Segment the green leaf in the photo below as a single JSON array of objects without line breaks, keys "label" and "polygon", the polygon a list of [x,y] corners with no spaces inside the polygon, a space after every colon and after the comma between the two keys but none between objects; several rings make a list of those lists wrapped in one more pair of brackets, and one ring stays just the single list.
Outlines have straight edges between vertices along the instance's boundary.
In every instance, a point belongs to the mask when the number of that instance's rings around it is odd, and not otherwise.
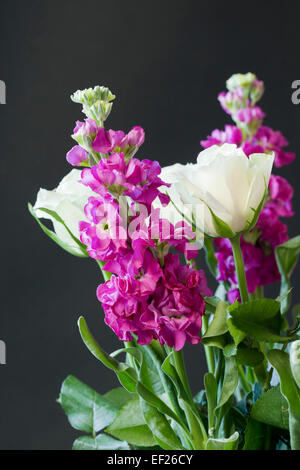
[{"label": "green leaf", "polygon": [[156,443],[150,430],[146,423],[140,406],[140,402],[139,398],[134,398],[124,405],[110,426],[104,431],[119,439],[124,440],[131,444],[145,447],[150,446],[154,446]]},{"label": "green leaf", "polygon": [[258,365],[263,362],[264,358],[264,356],[262,352],[256,348],[251,348],[244,345],[240,345],[238,348],[236,356],[237,362],[239,364],[245,365],[247,366],[254,367]]},{"label": "green leaf", "polygon": [[109,436],[103,435],[105,434],[101,434],[94,438],[89,436],[83,436],[75,440],[73,444],[73,450],[128,450],[130,449],[127,442],[117,440]]},{"label": "green leaf", "polygon": [[137,384],[136,390],[139,395],[144,401],[153,406],[159,411],[163,414],[167,415],[168,416],[176,421],[181,425],[182,424],[180,420],[179,420],[177,416],[162,399],[157,396],[139,381]]},{"label": "green leaf", "polygon": [[239,434],[237,431],[228,438],[213,439],[213,438],[208,439],[206,447],[207,450],[236,450],[238,447],[239,438]]},{"label": "green leaf", "polygon": [[295,320],[299,325],[300,321],[300,304],[296,304],[293,308],[292,310],[292,314]]},{"label": "green leaf", "polygon": [[114,358],[120,354],[124,353],[128,354],[132,356],[140,363],[141,363],[143,359],[143,355],[141,351],[138,348],[134,347],[125,347],[127,348],[123,348],[113,351],[109,356]]},{"label": "green leaf", "polygon": [[255,420],[251,416],[247,422],[245,433],[245,442],[242,450],[265,450],[265,441],[267,433],[267,426],[264,424]]},{"label": "green leaf", "polygon": [[285,397],[289,404],[290,408],[300,415],[300,392],[293,378],[288,354],[278,349],[274,349],[267,352],[267,357],[272,366],[276,369],[280,379],[281,392]]},{"label": "green leaf", "polygon": [[73,376],[68,376],[63,383],[61,388],[60,395],[58,400],[68,417],[71,426],[79,430],[87,432],[93,435],[110,424],[114,419],[118,412],[117,408],[105,398]]},{"label": "green leaf", "polygon": [[99,360],[107,367],[115,371],[122,385],[130,392],[135,392],[136,390],[137,376],[135,370],[131,367],[124,363],[120,363],[115,359],[108,354],[101,348],[93,337],[89,330],[85,320],[83,317],[79,317],[78,324],[81,336],[85,344],[92,354]]},{"label": "green leaf", "polygon": [[[133,368],[124,363],[120,363],[115,359],[109,355],[100,347],[91,334],[83,317],[80,317],[78,323],[82,338],[88,348],[96,358],[100,360],[105,366],[115,371],[122,385],[130,392],[136,392],[147,402],[154,406],[163,414],[167,415],[176,421],[181,425],[182,423],[174,412],[170,409],[168,405],[146,386],[138,380],[136,372]],[[137,348],[126,348],[115,352],[115,354],[126,351],[131,352],[131,350]],[[140,369],[140,373],[145,371],[143,360]]]},{"label": "green leaf", "polygon": [[[283,244],[279,245],[275,248],[275,254],[278,268],[281,275],[281,284],[280,295],[282,296],[287,293],[290,289],[290,279],[294,269],[297,263],[300,251],[300,235],[289,240]],[[281,312],[284,313],[288,310],[291,300],[291,296],[289,293],[283,300],[281,304]]]},{"label": "green leaf", "polygon": [[179,377],[176,369],[171,362],[174,357],[175,350],[172,350],[162,364],[161,369],[172,381],[175,387],[176,387],[177,395],[178,398],[183,398],[187,399],[188,398],[184,388],[181,381]]},{"label": "green leaf", "polygon": [[288,404],[286,400],[282,394],[281,394],[279,385],[275,386],[277,387],[273,387],[264,393],[254,404],[251,409],[250,416],[257,421],[273,426],[285,429],[289,429],[289,423]]},{"label": "green leaf", "polygon": [[218,304],[221,299],[220,298],[216,296],[211,296],[213,297],[205,297],[205,312],[208,314],[214,314],[216,310],[216,308]]},{"label": "green leaf", "polygon": [[217,305],[216,310],[211,322],[208,327],[208,328],[203,337],[205,338],[209,337],[218,336],[222,335],[228,331],[228,327],[226,321],[227,316],[227,312],[226,310],[228,306],[228,304],[227,303],[223,301],[219,301]]},{"label": "green leaf", "polygon": [[234,233],[230,227],[229,225],[216,215],[210,207],[206,204],[206,205],[210,212],[212,217],[213,223],[215,230],[218,235],[218,237],[224,238],[228,238],[230,239],[234,237]]},{"label": "green leaf", "polygon": [[214,423],[215,411],[217,400],[217,393],[218,385],[214,376],[212,373],[206,373],[204,377],[204,382],[206,393],[207,401],[208,423],[209,430],[209,434],[213,431]]},{"label": "green leaf", "polygon": [[[164,373],[168,375],[175,385],[177,396],[176,398],[181,408],[178,410],[177,408],[177,413],[183,420],[185,422],[187,421],[190,430],[191,438],[193,442],[197,449],[204,449],[204,443],[206,440],[206,432],[202,423],[202,422],[197,413],[196,414],[188,402],[189,398],[183,385],[178,374],[176,369],[171,362],[174,358],[175,351],[174,350],[169,353],[162,366]],[[179,432],[182,442],[185,442],[187,437],[189,440],[189,436],[186,437],[186,429],[184,425]],[[182,433],[182,429],[185,431],[185,434]],[[181,411],[184,410],[184,413]]]},{"label": "green leaf", "polygon": [[66,230],[75,243],[76,243],[83,253],[84,254],[88,256],[87,253],[86,249],[86,245],[85,245],[76,237],[74,235],[65,223],[63,219],[54,211],[46,208],[43,208],[39,207],[38,210],[46,213],[56,220],[58,222],[63,225]]},{"label": "green leaf", "polygon": [[292,373],[295,381],[299,388],[300,388],[300,340],[299,340],[292,342],[290,348],[290,364]]},{"label": "green leaf", "polygon": [[216,409],[221,408],[230,398],[233,395],[238,384],[238,371],[235,357],[225,357],[225,367],[224,378],[220,396]]},{"label": "green leaf", "polygon": [[206,431],[202,422],[198,414],[196,414],[188,402],[180,398],[179,403],[181,407],[185,412],[187,419],[189,428],[193,443],[195,446],[196,450],[205,450],[205,444],[207,440],[207,436]]},{"label": "green leaf", "polygon": [[137,395],[133,393],[128,392],[127,390],[121,387],[120,387],[113,389],[102,396],[117,409],[119,410],[129,401],[137,397]]},{"label": "green leaf", "polygon": [[[28,204],[28,209],[30,213],[34,218],[37,222],[45,234],[66,251],[73,255],[81,258],[85,258],[89,257],[87,253],[86,248],[84,250],[78,245],[79,247],[79,251],[77,251],[71,246],[62,241],[56,234],[56,233],[47,228],[40,220],[36,215],[34,210],[31,204],[29,202]],[[76,238],[76,244],[77,242],[81,243]]]},{"label": "green leaf", "polygon": [[252,319],[255,321],[267,322],[277,317],[277,326],[279,326],[280,322],[277,315],[280,309],[280,304],[276,300],[265,298],[262,299],[259,299],[250,301],[243,304],[236,302],[228,307],[228,311],[233,318],[239,317],[243,319]]},{"label": "green leaf", "polygon": [[273,349],[267,353],[267,357],[272,366],[276,369],[280,379],[280,384],[281,392],[289,403],[289,428],[291,440],[291,446],[292,450],[300,450],[300,392],[294,380],[292,373],[288,354],[279,350]]},{"label": "green leaf", "polygon": [[[143,354],[143,358],[147,357],[145,351],[149,354],[147,366],[144,360],[139,371],[139,382],[137,391],[141,397],[147,402],[155,406],[158,410],[164,414],[166,414],[177,421],[180,426],[182,424],[180,418],[184,418],[182,411],[178,405],[176,390],[171,378],[165,372],[162,367],[162,360],[163,358],[159,352],[153,347],[150,345],[141,347]],[[147,367],[151,362],[154,364],[162,386],[163,386],[163,392],[167,394],[169,400],[178,416],[158,397],[158,392],[154,390],[149,373],[149,368]],[[169,363],[168,369],[169,372],[172,366]]]},{"label": "green leaf", "polygon": [[223,336],[228,330],[228,326],[226,321],[227,315],[227,310],[228,304],[223,301],[219,301],[216,308],[215,312],[206,332],[205,333],[202,338],[203,344],[208,345],[214,345],[221,348],[225,346],[226,342]]},{"label": "green leaf", "polygon": [[229,330],[230,334],[232,337],[234,341],[236,347],[245,339],[246,335],[246,333],[237,328],[234,324],[231,318],[229,318],[227,319],[227,323]]},{"label": "green leaf", "polygon": [[165,416],[161,413],[153,406],[141,399],[141,407],[143,414],[145,420],[152,433],[157,443],[164,449],[169,450],[173,450],[182,449],[181,443],[172,428]]},{"label": "green leaf", "polygon": [[209,346],[210,347],[214,346],[220,349],[222,349],[224,348],[226,344],[226,340],[224,335],[219,335],[221,336],[218,336],[202,338],[202,342],[205,346]]},{"label": "green leaf", "polygon": [[119,370],[119,362],[113,358],[102,349],[98,344],[92,335],[90,331],[84,318],[84,317],[80,316],[78,320],[78,325],[81,336],[83,341],[92,354],[99,360],[107,367],[115,371]]},{"label": "green leaf", "polygon": [[234,326],[240,330],[244,331],[247,335],[259,341],[276,342],[282,343],[291,341],[294,337],[281,336],[280,333],[281,322],[280,309],[280,303],[272,299],[263,298],[237,305],[233,304],[228,309]]},{"label": "green leaf", "polygon": [[[164,359],[165,359],[165,354],[162,358],[160,351],[155,349],[155,343],[154,341],[149,345],[145,346],[137,345],[138,349],[142,352],[144,361],[147,368],[148,379],[151,385],[150,387],[152,391],[158,395],[162,395],[165,391],[164,384],[167,388],[171,385],[166,382],[166,378],[162,372],[161,366]],[[144,376],[142,380],[143,383]]]},{"label": "green leaf", "polygon": [[233,344],[229,344],[224,347],[223,352],[224,356],[227,357],[235,356],[237,352],[237,348],[235,344],[231,343]]},{"label": "green leaf", "polygon": [[232,406],[233,402],[233,395],[235,391],[238,384],[238,370],[235,356],[225,357],[225,366],[224,377],[220,394],[216,408],[215,406],[216,422],[215,429],[219,429],[221,423],[226,414]]},{"label": "green leaf", "polygon": [[212,274],[215,278],[218,276],[218,264],[214,251],[213,242],[211,238],[207,237],[204,238],[204,243],[203,247],[205,252],[205,255],[206,263]]}]

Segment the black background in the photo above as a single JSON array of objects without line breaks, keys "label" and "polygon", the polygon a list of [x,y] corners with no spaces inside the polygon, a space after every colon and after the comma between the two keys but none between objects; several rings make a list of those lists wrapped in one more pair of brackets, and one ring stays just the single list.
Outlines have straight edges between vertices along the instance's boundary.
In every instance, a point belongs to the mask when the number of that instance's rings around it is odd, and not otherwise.
[{"label": "black background", "polygon": [[[225,88],[225,81],[232,73],[252,71],[266,83],[266,92],[261,104],[267,115],[266,124],[281,130],[291,143],[291,150],[300,153],[299,117],[300,107],[291,103],[291,82],[300,78],[298,50],[299,16],[292,2],[238,2],[86,0],[87,1],[1,1],[0,79],[7,84],[7,104],[0,107],[1,135],[1,291],[0,338],[7,344],[7,364],[0,366],[0,449],[69,449],[78,433],[70,427],[64,414],[55,401],[62,381],[70,372],[102,393],[117,385],[114,375],[95,360],[85,348],[78,334],[76,321],[79,314],[84,314],[97,338],[106,350],[111,351],[119,346],[116,336],[104,325],[101,310],[95,296],[96,285],[101,281],[96,264],[90,260],[80,260],[65,253],[43,234],[27,211],[27,201],[34,203],[39,186],[52,190],[70,169],[64,156],[73,144],[70,136],[75,120],[83,118],[79,106],[69,101],[69,95],[77,89],[101,84],[109,87],[117,96],[108,124],[110,128],[129,130],[134,124],[144,126],[147,138],[138,156],[159,160],[162,166],[173,163],[192,161],[200,150],[199,141],[216,128],[223,128],[229,119],[217,104],[217,93]],[[188,368],[194,392],[202,386],[203,352],[200,347],[187,349]],[[300,192],[297,185],[300,166],[299,157],[294,163],[278,171],[295,186],[294,208],[298,207]],[[295,219],[288,221],[291,235],[298,235],[299,225]],[[297,301],[299,270],[294,275],[294,296]]]}]

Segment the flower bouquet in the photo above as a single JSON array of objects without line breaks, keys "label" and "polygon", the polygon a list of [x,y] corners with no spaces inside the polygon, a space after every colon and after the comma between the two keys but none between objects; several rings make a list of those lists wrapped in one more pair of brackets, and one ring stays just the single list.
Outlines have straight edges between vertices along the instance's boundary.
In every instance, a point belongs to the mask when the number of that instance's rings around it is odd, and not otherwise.
[{"label": "flower bouquet", "polygon": [[[121,386],[101,395],[73,376],[68,376],[61,386],[59,401],[73,427],[84,433],[74,443],[73,449],[112,449],[213,450],[300,449],[300,342],[299,338],[300,306],[295,305],[290,313],[291,297],[290,279],[300,251],[300,236],[290,239],[281,218],[293,216],[291,201],[293,189],[285,179],[272,173],[273,165],[278,168],[294,160],[294,154],[283,150],[288,143],[281,133],[263,125],[264,113],[257,103],[264,91],[264,84],[251,73],[233,75],[227,82],[227,91],[218,96],[222,109],[233,118],[234,125],[226,125],[224,130],[215,130],[201,143],[204,148],[195,162],[184,165],[179,163],[162,169],[157,161],[139,159],[135,156],[144,141],[144,130],[137,125],[128,132],[109,130],[103,125],[110,113],[115,96],[103,86],[76,91],[70,98],[81,105],[86,120],[77,122],[72,137],[77,143],[67,154],[67,161],[74,167],[53,191],[40,190],[34,208],[29,204],[29,210],[44,232],[65,250],[78,257],[95,259],[103,276],[103,281],[97,288],[97,296],[104,312],[104,320],[123,343],[117,351],[106,353],[91,333],[84,318],[79,317],[78,324],[83,343],[99,361],[117,375]],[[203,389],[193,397],[185,367],[183,351],[186,341],[195,347],[194,356],[200,355],[199,348],[204,348],[207,365]],[[219,285],[214,293],[207,284],[205,273],[199,266],[199,250],[204,251],[206,264]],[[264,297],[264,286],[281,281],[280,291],[275,299]],[[51,219],[54,231],[43,224],[41,218]]]}]

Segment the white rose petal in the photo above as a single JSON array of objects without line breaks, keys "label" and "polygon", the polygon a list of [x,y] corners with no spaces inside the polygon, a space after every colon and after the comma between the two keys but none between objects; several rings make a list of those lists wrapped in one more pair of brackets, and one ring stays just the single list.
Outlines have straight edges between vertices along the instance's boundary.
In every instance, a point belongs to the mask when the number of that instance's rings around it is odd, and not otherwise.
[{"label": "white rose petal", "polygon": [[78,225],[80,221],[86,220],[84,212],[84,207],[88,201],[88,198],[94,194],[90,189],[79,182],[81,171],[73,168],[60,182],[56,189],[52,190],[40,189],[37,195],[37,199],[34,207],[37,217],[42,218],[50,219],[53,223],[55,234],[65,243],[80,253],[78,246],[62,224],[57,221],[51,216],[43,211],[37,209],[44,208],[55,211],[63,220],[74,236],[79,239],[79,230]]},{"label": "white rose petal", "polygon": [[[162,169],[162,179],[173,185],[167,191],[174,203],[181,211],[194,216],[197,226],[207,234],[216,237],[220,236],[216,230],[211,211],[229,226],[234,234],[247,230],[256,210],[261,202],[270,177],[274,158],[274,154],[270,155],[264,154],[253,154],[248,158],[241,149],[234,144],[224,144],[220,146],[214,145],[203,151],[198,156],[196,164],[189,163],[185,165],[177,164]],[[167,211],[176,211],[173,205],[168,204]]]}]

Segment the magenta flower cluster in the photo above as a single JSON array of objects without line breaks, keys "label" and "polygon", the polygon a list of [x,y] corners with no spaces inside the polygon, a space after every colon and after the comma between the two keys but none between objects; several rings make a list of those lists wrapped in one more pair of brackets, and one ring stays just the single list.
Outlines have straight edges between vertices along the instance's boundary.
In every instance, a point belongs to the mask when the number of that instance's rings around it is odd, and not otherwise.
[{"label": "magenta flower cluster", "polygon": [[88,118],[83,122],[77,121],[73,133],[73,138],[80,144],[73,147],[67,154],[67,160],[71,165],[78,166],[88,166],[88,159],[90,154],[97,152],[105,156],[112,152],[122,152],[128,158],[132,157],[139,147],[143,144],[145,136],[144,131],[140,126],[134,126],[127,135],[122,130],[115,131],[111,129],[107,131],[102,127],[98,127],[97,123],[92,118]]},{"label": "magenta flower cluster", "polygon": [[[97,296],[104,309],[106,323],[122,341],[131,341],[133,333],[140,344],[148,344],[154,339],[158,339],[161,343],[180,351],[186,341],[192,344],[199,343],[203,315],[205,311],[204,295],[208,296],[212,294],[206,283],[204,272],[196,270],[194,264],[182,265],[178,255],[170,251],[171,247],[191,261],[197,256],[194,240],[195,234],[190,226],[184,221],[179,221],[174,227],[168,220],[160,218],[160,210],[152,207],[153,202],[157,197],[163,206],[170,203],[169,197],[160,191],[161,186],[171,186],[160,179],[161,168],[157,161],[133,159],[134,154],[144,140],[144,130],[140,127],[134,127],[127,135],[122,131],[115,131],[98,128],[96,122],[89,118],[83,123],[78,121],[73,133],[80,145],[74,147],[67,155],[67,160],[72,164],[78,166],[87,166],[81,172],[81,183],[91,189],[96,195],[89,198],[85,208],[86,221],[79,222],[80,241],[86,245],[88,254],[102,263],[103,268],[108,274],[109,280],[97,288]],[[88,160],[89,152],[100,161],[89,168]]]},{"label": "magenta flower cluster", "polygon": [[[293,195],[293,188],[283,177],[276,175],[271,175],[266,202],[260,214],[256,227],[249,233],[241,236],[241,245],[245,266],[248,289],[250,293],[254,293],[258,287],[264,286],[280,279],[275,257],[275,250],[276,246],[288,240],[287,227],[281,220],[282,217],[290,217],[294,215],[291,202]],[[275,131],[261,123],[266,114],[251,100],[251,96],[257,94],[263,87],[263,82],[256,80],[250,86],[237,88],[237,90],[220,93],[218,98],[222,107],[235,121],[236,125],[226,125],[224,130],[215,129],[206,139],[201,141],[201,145],[205,148],[215,145],[220,145],[226,142],[236,144],[241,147],[247,156],[256,153],[275,153],[275,166],[279,167],[291,163],[295,157],[295,154],[284,150],[288,143],[280,131]],[[216,239],[215,244],[217,249],[216,256],[218,263],[218,280],[223,282],[227,289],[228,300],[232,302],[239,298],[238,282],[236,276],[232,251],[230,243],[227,239]]]},{"label": "magenta flower cluster", "polygon": [[152,161],[147,159],[141,160],[134,158],[130,159],[127,164],[123,153],[111,153],[108,158],[104,158],[100,160],[99,164],[90,168],[85,168],[82,172],[82,183],[91,188],[94,192],[105,196],[108,192],[116,197],[123,195],[128,196],[134,201],[144,205],[150,211],[152,202],[158,197],[163,205],[167,205],[170,197],[158,191],[159,186],[170,186],[160,179],[159,175],[161,171],[160,164],[156,161]]},{"label": "magenta flower cluster", "polygon": [[132,244],[137,246],[139,253],[136,258],[133,251],[125,260],[130,261],[128,273],[122,269],[117,276],[113,275],[111,279],[98,287],[97,294],[105,313],[105,321],[122,340],[131,341],[133,332],[138,338],[139,344],[148,344],[154,339],[158,339],[162,343],[177,350],[181,350],[187,340],[191,344],[200,343],[200,334],[202,323],[202,316],[205,311],[205,302],[202,294],[211,295],[211,291],[207,288],[205,276],[203,271],[197,271],[189,265],[182,266],[179,261],[179,256],[169,253],[164,258],[164,263],[162,267],[157,258],[146,248],[140,240]]}]

